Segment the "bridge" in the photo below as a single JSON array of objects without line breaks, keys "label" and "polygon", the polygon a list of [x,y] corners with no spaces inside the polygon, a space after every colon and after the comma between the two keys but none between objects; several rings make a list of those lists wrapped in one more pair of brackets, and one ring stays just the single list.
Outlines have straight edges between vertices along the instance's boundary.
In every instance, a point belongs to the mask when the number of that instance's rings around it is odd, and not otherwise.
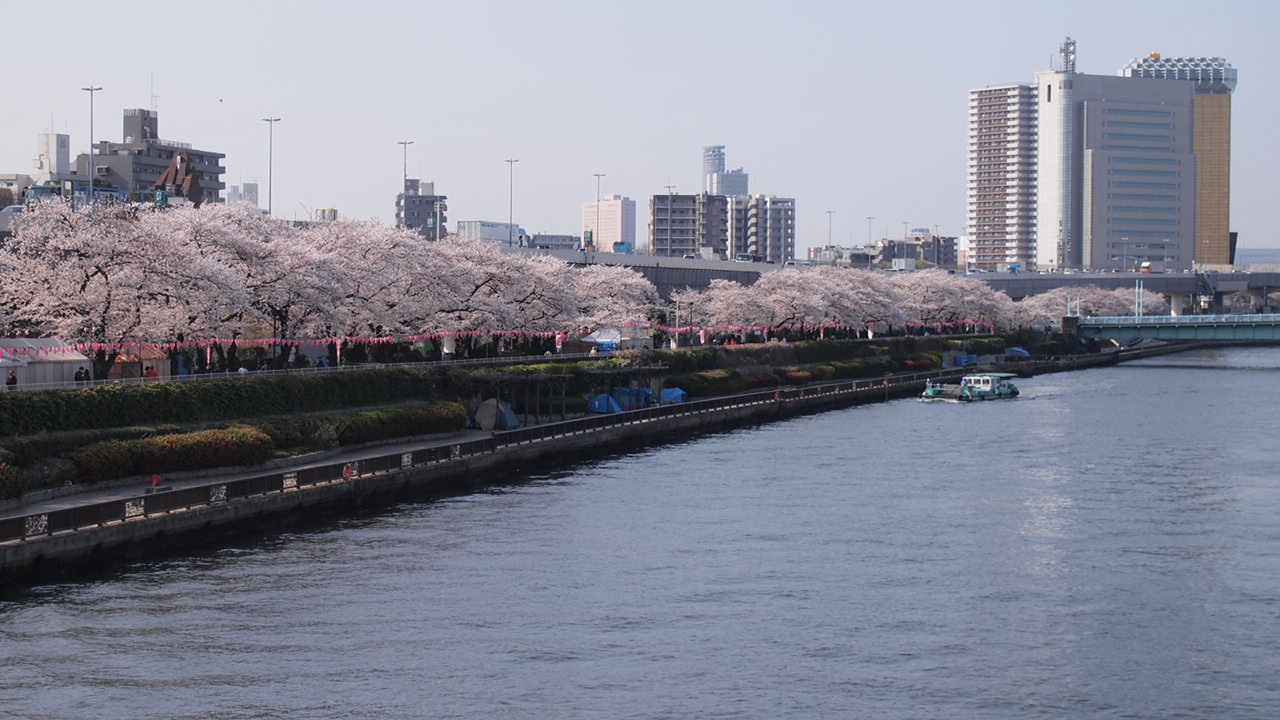
[{"label": "bridge", "polygon": [[1094,317],[1078,318],[1077,328],[1083,338],[1129,339],[1280,341],[1280,314],[1231,314],[1224,315]]}]

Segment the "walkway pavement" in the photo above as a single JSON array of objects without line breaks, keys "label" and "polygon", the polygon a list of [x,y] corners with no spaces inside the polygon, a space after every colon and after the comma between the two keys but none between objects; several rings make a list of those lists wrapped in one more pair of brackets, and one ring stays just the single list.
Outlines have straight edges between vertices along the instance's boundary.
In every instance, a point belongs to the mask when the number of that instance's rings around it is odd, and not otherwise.
[{"label": "walkway pavement", "polygon": [[[314,467],[326,466],[442,446],[491,437],[492,432],[468,429],[450,436],[409,439],[399,442],[370,445],[355,449],[306,454],[295,459],[280,459],[265,466],[239,472],[208,470],[165,475],[164,486],[178,489],[227,482],[281,472],[296,471]],[[134,482],[110,481],[102,485],[75,486],[81,489],[69,494],[51,498],[27,501],[0,509],[0,519],[28,516],[76,507],[137,497],[144,494],[150,487],[150,481],[141,478]]]}]

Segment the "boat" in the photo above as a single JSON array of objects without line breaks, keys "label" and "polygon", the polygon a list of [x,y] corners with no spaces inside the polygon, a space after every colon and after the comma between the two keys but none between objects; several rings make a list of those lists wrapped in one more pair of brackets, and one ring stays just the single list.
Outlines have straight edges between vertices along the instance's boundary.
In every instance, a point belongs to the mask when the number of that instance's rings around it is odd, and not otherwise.
[{"label": "boat", "polygon": [[1010,399],[1019,396],[1019,391],[1010,380],[1016,374],[1012,373],[985,372],[969,374],[962,377],[959,383],[941,383],[930,380],[926,382],[925,388],[921,396],[921,400],[946,400],[959,402],[985,400]]}]

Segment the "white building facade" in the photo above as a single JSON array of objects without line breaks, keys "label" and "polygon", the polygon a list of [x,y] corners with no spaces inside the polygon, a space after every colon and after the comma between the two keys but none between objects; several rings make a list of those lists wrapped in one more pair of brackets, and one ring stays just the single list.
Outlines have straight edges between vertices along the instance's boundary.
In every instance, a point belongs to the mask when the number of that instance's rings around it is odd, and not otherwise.
[{"label": "white building facade", "polygon": [[596,201],[585,202],[582,206],[582,225],[584,243],[589,233],[597,251],[611,252],[617,249],[629,252],[636,249],[636,206],[634,200],[618,195],[613,195]]},{"label": "white building facade", "polygon": [[1041,270],[1073,268],[1132,269],[1145,261],[1159,262],[1172,269],[1189,269],[1194,258],[1196,218],[1196,159],[1193,149],[1193,87],[1191,83],[1050,71],[1036,74],[1037,115],[1038,119],[1036,237],[1035,266]]}]

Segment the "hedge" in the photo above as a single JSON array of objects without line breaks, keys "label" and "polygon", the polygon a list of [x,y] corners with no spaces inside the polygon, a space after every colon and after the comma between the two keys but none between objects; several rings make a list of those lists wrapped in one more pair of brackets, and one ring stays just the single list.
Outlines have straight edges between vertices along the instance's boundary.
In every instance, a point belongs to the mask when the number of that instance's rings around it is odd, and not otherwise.
[{"label": "hedge", "polygon": [[272,455],[272,439],[257,428],[234,426],[226,429],[210,430],[131,440],[112,440],[88,446],[69,453],[67,457],[75,464],[82,482],[91,482],[132,475],[260,464]]},{"label": "hedge", "polygon": [[225,380],[151,383],[143,385],[108,385],[71,391],[58,390],[0,393],[0,435],[20,435],[68,430],[159,423],[228,420],[296,412],[316,411],[417,399],[429,399],[436,393],[441,375],[436,369],[389,368],[317,374],[299,375],[233,377]]},{"label": "hedge", "polygon": [[338,442],[343,445],[354,444],[398,437],[460,431],[466,426],[467,413],[461,404],[450,402],[437,402],[421,406],[370,411],[355,414],[348,417],[338,431]]},{"label": "hedge", "polygon": [[21,469],[17,468],[5,463],[0,463],[0,499],[7,499],[19,497],[27,491],[28,485],[27,479]]}]

